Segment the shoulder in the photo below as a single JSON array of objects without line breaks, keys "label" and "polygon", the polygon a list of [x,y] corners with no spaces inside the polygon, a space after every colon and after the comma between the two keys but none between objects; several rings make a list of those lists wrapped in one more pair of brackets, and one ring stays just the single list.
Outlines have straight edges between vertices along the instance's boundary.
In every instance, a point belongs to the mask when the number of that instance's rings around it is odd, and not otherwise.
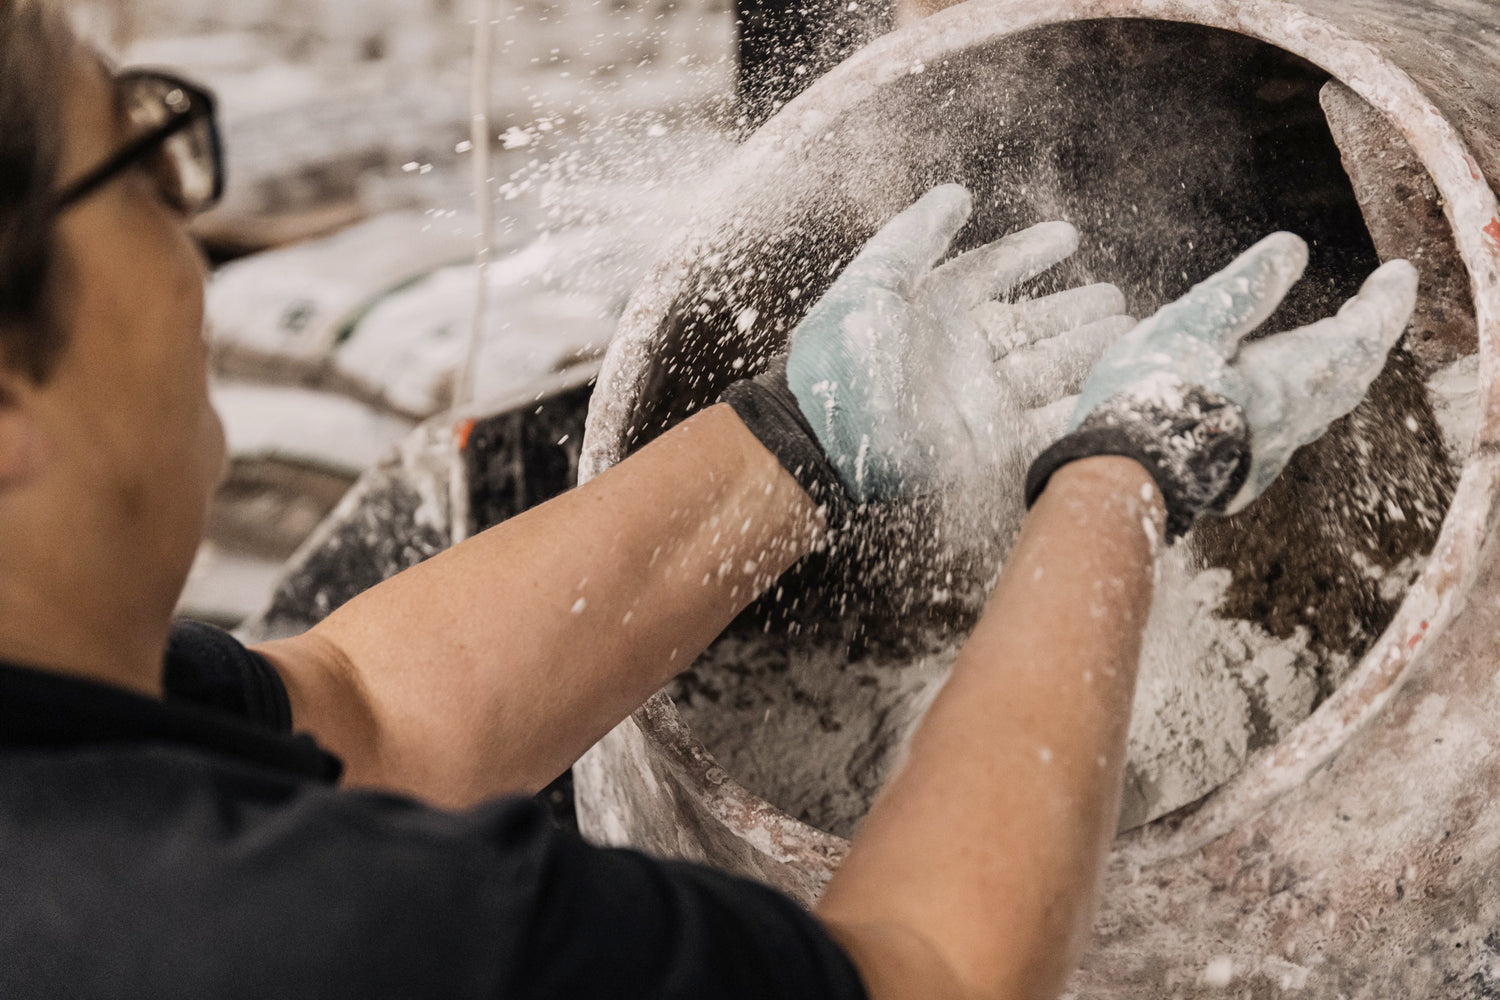
[{"label": "shoulder", "polygon": [[817,919],[788,897],[761,884],[695,864],[660,860],[631,850],[596,847],[566,833],[511,824],[509,831],[527,844],[515,856],[508,907],[520,934],[510,958],[510,982],[527,985],[516,996],[648,996],[660,998],[757,1000],[764,997],[863,1000],[866,994],[852,962]]},{"label": "shoulder", "polygon": [[164,660],[164,687],[167,698],[194,704],[248,719],[279,732],[291,732],[292,716],[286,687],[277,672],[266,659],[223,630],[203,623],[184,620],[175,624]]},{"label": "shoulder", "polygon": [[429,996],[493,997],[501,970],[519,932],[500,888],[525,882],[532,867],[526,850],[496,850],[495,832],[528,824],[526,803],[499,805],[484,818],[445,814],[398,797],[359,793],[290,780],[266,769],[159,745],[102,747],[8,762],[4,775],[7,790],[31,788],[25,824],[13,824],[0,814],[0,881],[17,890],[0,912],[0,996],[149,996],[167,1000],[191,998]]}]

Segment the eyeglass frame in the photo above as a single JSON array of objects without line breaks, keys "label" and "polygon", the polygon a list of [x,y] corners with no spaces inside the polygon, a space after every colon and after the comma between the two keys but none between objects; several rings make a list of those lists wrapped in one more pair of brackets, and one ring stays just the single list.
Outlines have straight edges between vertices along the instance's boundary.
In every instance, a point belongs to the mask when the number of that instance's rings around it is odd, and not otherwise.
[{"label": "eyeglass frame", "polygon": [[167,121],[130,142],[55,196],[48,215],[54,217],[66,211],[151,155],[169,140],[203,119],[207,120],[213,172],[213,191],[195,211],[205,211],[222,199],[225,185],[225,175],[222,140],[217,120],[217,104],[212,92],[172,74],[153,70],[132,70],[115,76],[116,85],[132,79],[148,79],[160,81],[182,90],[189,98],[190,108],[173,114]]}]

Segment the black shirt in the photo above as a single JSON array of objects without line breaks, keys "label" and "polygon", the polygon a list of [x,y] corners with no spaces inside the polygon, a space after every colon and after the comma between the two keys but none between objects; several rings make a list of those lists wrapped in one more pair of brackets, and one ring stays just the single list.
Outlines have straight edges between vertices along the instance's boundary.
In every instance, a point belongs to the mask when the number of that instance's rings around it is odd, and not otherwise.
[{"label": "black shirt", "polygon": [[587,844],[553,826],[540,806],[529,800],[500,801],[465,813],[440,812],[400,797],[337,789],[338,762],[305,736],[293,736],[286,691],[268,663],[219,630],[185,624],[176,631],[166,665],[164,702],[98,684],[0,664],[0,998],[257,998],[695,998],[863,998],[853,966],[810,915],[771,889],[700,867]]}]

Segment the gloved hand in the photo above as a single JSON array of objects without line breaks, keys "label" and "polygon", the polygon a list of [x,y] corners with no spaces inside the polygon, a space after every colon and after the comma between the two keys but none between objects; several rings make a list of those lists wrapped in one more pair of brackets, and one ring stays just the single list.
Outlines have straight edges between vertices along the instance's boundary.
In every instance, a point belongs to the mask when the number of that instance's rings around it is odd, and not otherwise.
[{"label": "gloved hand", "polygon": [[1290,233],[1276,233],[1257,244],[1230,265],[1142,323],[1106,352],[1084,386],[1065,436],[1036,459],[1027,480],[1027,506],[1039,496],[1053,472],[1067,462],[1093,455],[1114,454],[1137,458],[1153,476],[1167,501],[1169,538],[1180,536],[1200,514],[1237,512],[1269,487],[1297,449],[1321,436],[1330,424],[1358,405],[1408,323],[1416,302],[1418,274],[1407,261],[1391,261],[1377,270],[1335,316],[1301,328],[1242,345],[1243,338],[1266,320],[1301,276],[1309,259],[1305,242]]},{"label": "gloved hand", "polygon": [[1077,248],[1078,233],[1066,222],[1045,223],[969,252],[933,270],[972,212],[971,196],[963,187],[951,184],[935,188],[874,236],[793,332],[788,353],[753,380],[735,385],[724,396],[747,425],[817,499],[828,497],[832,481],[857,503],[918,496],[1006,460],[1032,439],[1029,429],[1040,407],[1075,391],[1101,351],[1135,324],[1123,314],[1124,298],[1113,286],[1095,285],[1012,306],[992,299],[1068,257]]}]

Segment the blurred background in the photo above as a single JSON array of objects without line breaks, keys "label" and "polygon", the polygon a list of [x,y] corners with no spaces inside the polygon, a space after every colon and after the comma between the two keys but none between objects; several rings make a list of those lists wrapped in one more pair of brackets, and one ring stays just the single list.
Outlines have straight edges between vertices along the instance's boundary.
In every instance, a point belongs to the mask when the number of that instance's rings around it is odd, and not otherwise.
[{"label": "blurred background", "polygon": [[[163,66],[206,84],[218,94],[230,184],[223,205],[197,222],[196,232],[212,265],[208,327],[214,361],[214,392],[230,441],[231,467],[180,610],[230,627],[261,609],[284,563],[360,474],[422,421],[449,407],[474,318],[476,228],[469,128],[474,3],[453,0],[102,0],[71,5],[80,29],[122,65]],[[497,221],[487,317],[476,379],[476,400],[510,398],[535,382],[596,366],[626,300],[659,244],[683,218],[694,186],[748,131],[750,116],[737,96],[736,14],[729,0],[496,1],[490,116]]]}]

